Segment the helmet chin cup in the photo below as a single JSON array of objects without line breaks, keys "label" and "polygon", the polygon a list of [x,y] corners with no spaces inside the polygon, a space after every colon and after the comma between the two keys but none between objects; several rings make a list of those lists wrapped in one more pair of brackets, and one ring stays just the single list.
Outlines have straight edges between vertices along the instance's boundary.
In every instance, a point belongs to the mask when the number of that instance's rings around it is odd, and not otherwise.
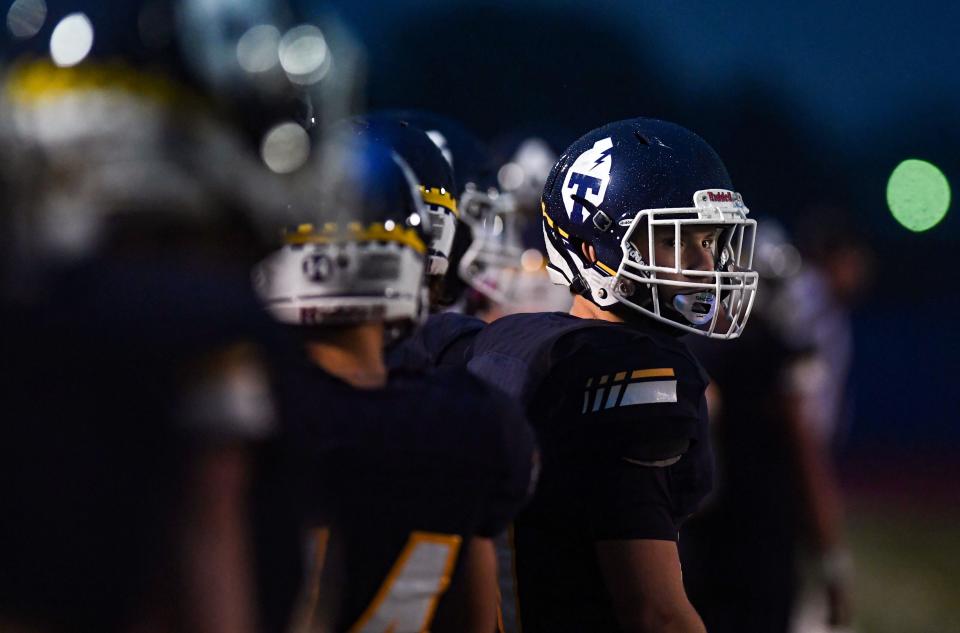
[{"label": "helmet chin cup", "polygon": [[695,293],[675,295],[672,302],[672,307],[694,326],[701,327],[709,323],[715,316],[717,309],[717,295],[711,291],[705,291]]},{"label": "helmet chin cup", "polygon": [[449,261],[446,255],[439,252],[433,251],[427,256],[426,268],[425,275],[433,277],[441,277],[446,273],[449,267]]}]

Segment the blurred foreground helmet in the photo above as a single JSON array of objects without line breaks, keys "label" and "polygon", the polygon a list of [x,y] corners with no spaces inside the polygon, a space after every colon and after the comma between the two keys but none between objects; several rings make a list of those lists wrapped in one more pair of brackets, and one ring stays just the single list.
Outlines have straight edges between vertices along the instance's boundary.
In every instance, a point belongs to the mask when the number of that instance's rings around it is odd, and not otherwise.
[{"label": "blurred foreground helmet", "polygon": [[[713,149],[692,132],[668,122],[639,118],[612,123],[594,130],[574,142],[560,158],[548,179],[543,196],[544,235],[549,259],[548,269],[554,282],[571,288],[606,311],[625,307],[685,331],[722,339],[739,337],[749,315],[757,285],[757,273],[751,270],[756,221],[747,218],[748,211],[739,193],[734,192],[725,167]],[[714,255],[714,270],[681,270],[681,229],[693,226],[717,227],[721,230]],[[654,227],[668,227],[674,233],[675,265],[666,266],[656,261],[653,234]],[[594,265],[581,253],[584,244],[595,247],[598,260]],[[670,286],[679,290],[672,301],[661,300],[661,288]],[[663,274],[680,275],[693,281],[666,279]],[[646,262],[640,253],[641,243],[650,254]]]},{"label": "blurred foreground helmet", "polygon": [[516,207],[512,196],[502,195],[497,186],[496,166],[490,152],[479,139],[457,122],[429,113],[410,111],[396,114],[424,130],[451,164],[458,187],[457,191],[460,220],[470,233],[469,239],[457,240],[463,250],[455,249],[458,276],[471,287],[490,299],[499,303],[511,303],[515,301],[516,279],[521,270],[520,259],[523,251],[516,220]]},{"label": "blurred foreground helmet", "polygon": [[[4,50],[4,61],[36,96],[101,89],[120,89],[137,96],[161,100],[181,110],[199,107],[212,110],[241,128],[257,148],[267,143],[270,130],[289,121],[307,129],[343,118],[357,99],[362,60],[355,44],[332,15],[318,10],[302,11],[286,0],[134,0],[115,2],[81,0],[13,0],[6,17],[11,41]],[[71,121],[82,123],[82,113],[77,113],[61,126]]]},{"label": "blurred foreground helmet", "polygon": [[417,181],[422,200],[430,220],[425,229],[429,237],[426,274],[431,277],[441,277],[447,273],[456,226],[457,206],[453,170],[441,152],[424,131],[393,115],[386,113],[361,116],[352,122],[358,133],[365,134],[393,149],[411,169]]},{"label": "blurred foreground helmet", "polygon": [[156,225],[199,226],[251,224],[250,230],[276,225],[284,208],[284,190],[275,175],[294,171],[308,160],[312,144],[307,130],[346,113],[354,99],[359,57],[334,25],[296,15],[283,0],[134,0],[118,2],[83,0],[17,0],[8,4],[0,102],[0,144],[6,188],[3,225],[10,230],[14,261],[3,268],[29,268],[38,261],[79,258],[100,248],[118,220],[139,234],[163,232]]},{"label": "blurred foreground helmet", "polygon": [[300,206],[309,222],[289,228],[284,234],[284,246],[254,269],[254,285],[274,317],[283,323],[304,326],[353,324],[374,321],[392,322],[418,320],[424,308],[424,267],[427,250],[426,214],[415,177],[406,162],[391,148],[367,134],[357,134],[349,129],[340,131],[324,146],[323,158],[303,174],[317,185],[314,194]]}]

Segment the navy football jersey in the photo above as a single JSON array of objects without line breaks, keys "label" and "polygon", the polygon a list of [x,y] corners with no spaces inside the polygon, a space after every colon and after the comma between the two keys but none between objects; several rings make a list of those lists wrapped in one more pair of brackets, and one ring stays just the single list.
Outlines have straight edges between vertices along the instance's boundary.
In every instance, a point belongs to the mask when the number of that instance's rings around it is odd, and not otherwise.
[{"label": "navy football jersey", "polygon": [[709,446],[704,393],[708,379],[683,343],[652,323],[622,324],[576,318],[562,313],[513,315],[493,322],[475,337],[468,366],[473,372],[522,400],[541,449],[542,469],[536,494],[514,522],[516,587],[522,631],[619,631],[614,611],[596,559],[595,543],[602,540],[635,539],[676,540],[680,523],[695,510],[712,485],[712,459]]},{"label": "navy football jersey", "polygon": [[401,368],[419,370],[428,370],[434,368],[464,367],[469,359],[469,351],[473,339],[486,324],[479,318],[456,312],[444,312],[432,315],[408,337],[398,342],[388,353],[388,365],[393,368]]},{"label": "navy football jersey", "polygon": [[4,439],[0,444],[0,508],[0,614],[61,625],[72,631],[125,631],[171,574],[176,545],[170,540],[181,520],[183,483],[194,450],[200,443],[255,440],[270,432],[273,418],[265,381],[258,380],[254,348],[269,337],[273,327],[254,298],[245,269],[231,270],[198,262],[136,256],[91,261],[65,272],[43,288],[45,295],[28,308],[5,306],[2,311],[3,350],[0,386]]},{"label": "navy football jersey", "polygon": [[458,555],[472,536],[492,537],[503,531],[529,495],[533,472],[534,437],[517,405],[462,369],[426,374],[403,371],[391,372],[386,388],[373,390],[357,389],[304,360],[288,367],[281,382],[282,418],[300,474],[304,525],[312,529],[307,538],[309,559],[294,626],[320,622],[333,631],[427,631],[435,609],[443,610],[442,594],[448,582],[458,583]]}]

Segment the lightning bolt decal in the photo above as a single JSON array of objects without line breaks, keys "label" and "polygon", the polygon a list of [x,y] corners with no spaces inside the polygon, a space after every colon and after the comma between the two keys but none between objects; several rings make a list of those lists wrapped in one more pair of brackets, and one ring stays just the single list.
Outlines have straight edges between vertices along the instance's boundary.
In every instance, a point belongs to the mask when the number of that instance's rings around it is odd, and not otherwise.
[{"label": "lightning bolt decal", "polygon": [[602,163],[613,151],[613,147],[611,147],[603,151],[590,169],[591,171]]}]

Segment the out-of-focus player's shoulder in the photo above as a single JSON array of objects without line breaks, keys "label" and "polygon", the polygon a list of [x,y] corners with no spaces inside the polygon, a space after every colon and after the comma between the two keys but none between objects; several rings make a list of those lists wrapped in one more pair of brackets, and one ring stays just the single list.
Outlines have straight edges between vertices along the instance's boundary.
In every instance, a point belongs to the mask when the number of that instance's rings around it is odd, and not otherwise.
[{"label": "out-of-focus player's shoulder", "polygon": [[388,353],[388,363],[390,367],[395,368],[422,370],[438,367],[460,367],[466,364],[468,351],[473,338],[486,326],[483,321],[475,317],[459,313],[445,312],[432,315],[408,337],[396,344]]},{"label": "out-of-focus player's shoulder", "polygon": [[539,313],[520,313],[508,315],[500,318],[489,324],[480,335],[485,338],[493,338],[504,341],[529,340],[534,332],[554,332],[577,319],[565,313],[555,312],[541,312]]},{"label": "out-of-focus player's shoulder", "polygon": [[423,333],[422,337],[430,349],[441,351],[452,342],[466,336],[475,336],[486,325],[484,321],[474,316],[455,312],[443,312],[429,317],[422,329]]},{"label": "out-of-focus player's shoulder", "polygon": [[536,484],[537,450],[533,432],[519,404],[498,389],[460,367],[439,371],[429,377],[436,400],[440,405],[436,413],[449,417],[445,421],[465,431],[467,451],[487,469],[492,482],[491,495],[486,506],[485,517],[477,532],[482,536],[494,536],[502,532],[527,500]]},{"label": "out-of-focus player's shoulder", "polygon": [[506,441],[528,433],[529,427],[519,404],[505,393],[463,368],[445,368],[419,378],[427,385],[430,406],[445,413],[458,416],[457,421],[467,424],[474,423],[477,431],[488,436],[494,435],[497,441],[502,443]]}]

